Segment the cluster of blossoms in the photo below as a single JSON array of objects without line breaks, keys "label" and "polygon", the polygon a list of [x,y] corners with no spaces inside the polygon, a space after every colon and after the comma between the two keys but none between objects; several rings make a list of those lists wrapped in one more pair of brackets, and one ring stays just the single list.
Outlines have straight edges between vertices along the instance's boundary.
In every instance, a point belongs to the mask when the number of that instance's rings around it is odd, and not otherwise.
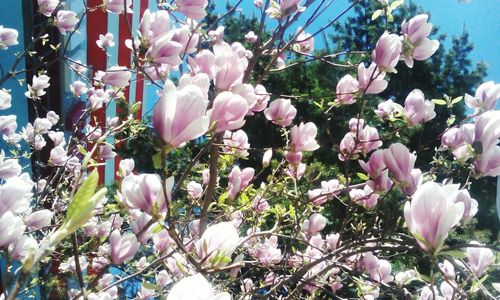
[{"label": "cluster of blossoms", "polygon": [[[324,291],[373,299],[383,296],[387,289],[400,289],[405,296],[417,290],[421,299],[466,297],[466,287],[480,284],[495,259],[490,247],[473,241],[462,247],[463,257],[453,259],[445,243],[451,229],[472,221],[480,206],[463,185],[437,181],[431,172],[416,167],[417,154],[401,143],[382,140],[379,129],[360,114],[348,122],[345,135],[337,147],[339,160],[346,166],[344,175],[315,183],[307,178],[308,156],[320,147],[316,123],[300,121],[294,100],[268,93],[263,78],[252,78],[252,72],[263,55],[280,69],[285,65],[285,50],[307,56],[314,51],[314,35],[299,27],[285,48],[265,40],[253,31],[244,37],[247,44],[225,41],[224,26],[204,32],[207,0],[174,0],[163,10],[143,12],[136,32],[125,42],[133,54],[134,67],[112,66],[86,77],[88,67],[72,59],[71,70],[80,78],[69,85],[73,97],[84,103],[66,117],[71,132],[63,130],[61,117],[51,110],[19,129],[15,115],[0,116],[0,131],[13,156],[0,152],[0,249],[7,262],[20,261],[20,267],[8,266],[6,274],[14,283],[0,298],[14,299],[31,276],[46,265],[46,257],[58,258],[58,271],[77,280],[80,288],[68,290],[71,299],[119,299],[130,279],[142,283],[133,297],[144,300],[166,295],[166,299],[252,299],[253,295],[294,298],[303,293],[313,297]],[[347,74],[337,82],[335,106],[367,101],[365,95],[382,93],[389,84],[384,75],[393,72],[401,59],[411,68],[415,60],[426,60],[437,50],[439,43],[428,38],[432,28],[426,15],[419,15],[401,24],[401,35],[384,32],[376,44],[369,64],[359,63],[357,78]],[[500,85],[489,81],[478,88],[474,96],[466,95],[466,104],[476,112],[469,119],[442,132],[440,151],[450,151],[458,163],[469,166],[474,177],[500,176],[500,111],[493,110],[500,95]],[[132,109],[128,116],[110,118],[103,124],[87,118],[112,102],[126,98],[124,93],[137,72],[157,88],[158,99],[151,116],[159,162],[158,172],[143,173],[134,157],[120,160],[113,189],[99,188],[98,167],[117,156],[121,137],[141,127]],[[383,121],[403,120],[404,126],[413,127],[435,119],[434,103],[426,99],[422,91],[416,89],[408,94],[403,106],[390,99],[379,104],[374,113]],[[283,147],[253,149],[244,128],[248,119],[260,115],[268,127],[282,131]],[[79,19],[58,0],[38,0],[39,12],[63,34],[74,31]],[[404,230],[397,220],[398,232],[387,234],[377,229],[384,222],[369,220],[390,194],[400,198],[399,212],[406,225]],[[264,17],[274,18],[281,22],[306,10],[299,0],[253,1]],[[40,69],[26,87],[25,95],[36,108],[45,96],[52,77]],[[409,264],[394,265],[391,257],[404,253],[431,259],[437,274],[428,279]],[[202,137],[202,150],[179,172],[173,170],[172,156]],[[38,163],[52,172],[31,174],[22,166],[22,160],[44,150],[50,154],[46,163]],[[131,13],[132,0],[104,0],[97,9],[116,14]],[[0,50],[17,45],[18,31],[0,26]],[[104,52],[115,45],[113,34],[103,32],[95,42]],[[0,111],[12,107],[11,91],[0,89]],[[333,202],[345,211],[345,219],[336,219],[328,209]],[[361,169],[359,182],[352,178],[348,168],[354,164]],[[244,166],[244,160],[257,156],[263,166]],[[31,149],[29,155],[19,151],[23,146]]]}]

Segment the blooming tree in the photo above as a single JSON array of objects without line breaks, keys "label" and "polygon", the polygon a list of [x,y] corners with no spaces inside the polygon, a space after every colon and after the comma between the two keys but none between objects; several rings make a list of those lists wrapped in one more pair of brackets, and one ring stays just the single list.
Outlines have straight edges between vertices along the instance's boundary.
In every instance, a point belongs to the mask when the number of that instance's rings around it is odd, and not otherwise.
[{"label": "blooming tree", "polygon": [[[338,107],[353,106],[357,112],[345,126],[337,146],[340,174],[335,178],[318,178],[306,181],[309,157],[321,146],[317,141],[318,125],[312,120],[299,120],[293,95],[272,95],[265,90],[268,74],[294,66],[287,54],[328,62],[345,52],[316,56],[314,40],[330,23],[313,32],[310,26],[330,10],[333,2],[308,0],[253,1],[260,13],[259,31],[246,33],[238,42],[225,39],[224,28],[204,24],[208,0],[158,1],[157,11],[145,10],[136,32],[129,26],[132,67],[114,66],[98,71],[69,57],[65,47],[77,32],[82,20],[97,11],[121,15],[130,13],[132,0],[107,0],[78,14],[66,9],[62,0],[37,0],[40,17],[49,19],[43,26],[56,28],[64,36],[62,45],[51,47],[79,78],[70,87],[74,97],[84,100],[69,132],[61,130],[63,121],[54,111],[46,111],[40,101],[54,80],[42,63],[24,89],[37,114],[33,122],[18,126],[15,115],[0,115],[0,126],[5,147],[0,156],[0,248],[5,265],[1,299],[13,299],[38,283],[37,272],[49,268],[50,260],[63,273],[77,282],[77,288],[66,291],[70,299],[114,299],[123,296],[127,283],[140,282],[140,290],[131,297],[178,299],[228,299],[329,297],[333,295],[371,299],[388,296],[403,298],[416,293],[420,299],[456,299],[478,294],[494,299],[494,289],[484,283],[499,247],[471,241],[465,244],[447,244],[451,231],[469,222],[481,207],[468,191],[469,183],[442,177],[440,170],[448,166],[465,169],[471,177],[500,176],[500,112],[494,109],[500,94],[500,85],[490,81],[478,86],[475,95],[427,101],[424,91],[414,88],[400,104],[390,99],[379,104],[373,114],[396,131],[390,134],[373,125],[367,114],[368,95],[378,95],[390,85],[390,75],[400,67],[412,68],[415,62],[426,60],[436,52],[440,42],[429,37],[433,27],[424,13],[394,25],[391,13],[401,2],[381,1],[374,3],[378,10],[371,18],[387,18],[387,28],[364,58],[332,86],[332,98],[324,112],[334,118]],[[102,124],[88,116],[120,100],[134,77],[157,87],[158,100],[151,114],[156,144],[155,173],[137,173],[134,158],[121,160],[114,187],[102,186],[97,169],[123,145],[119,137],[143,131],[145,125],[136,118],[137,105],[128,108],[127,117],[115,117]],[[397,131],[404,127],[419,128],[436,117],[435,105],[459,105],[463,97],[471,112],[464,120],[451,120],[437,138],[441,141],[431,168],[424,170],[415,167],[420,155],[396,140]],[[244,126],[248,119],[263,115],[261,127],[280,130],[283,147],[252,148]],[[23,162],[44,150],[50,153],[41,176],[32,177]],[[18,45],[17,29],[0,27],[0,49]],[[186,148],[198,149],[182,169],[173,168],[177,153]],[[113,34],[103,31],[95,43],[103,51],[116,45]],[[31,54],[34,46],[53,42],[48,35],[36,36],[17,59]],[[0,90],[0,110],[5,110],[15,104],[8,89]],[[377,214],[379,206],[390,202],[396,215],[386,219]],[[265,23],[272,18],[279,25],[266,37]],[[0,82],[4,83],[18,72],[16,63]],[[244,166],[247,158],[262,160],[262,166]],[[330,218],[332,209],[343,210],[342,218]],[[424,268],[416,262],[424,260],[430,263]],[[355,1],[342,14],[356,5]]]}]

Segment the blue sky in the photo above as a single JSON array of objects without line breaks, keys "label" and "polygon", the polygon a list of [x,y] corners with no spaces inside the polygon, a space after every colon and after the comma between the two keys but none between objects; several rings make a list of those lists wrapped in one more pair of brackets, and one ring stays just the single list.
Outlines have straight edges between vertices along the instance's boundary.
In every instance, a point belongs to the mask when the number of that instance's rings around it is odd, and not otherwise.
[{"label": "blue sky", "polygon": [[[444,43],[444,47],[449,48],[452,35],[460,35],[464,28],[470,33],[470,40],[474,45],[474,49],[470,56],[474,63],[484,61],[488,66],[488,75],[485,80],[493,80],[498,83],[500,80],[500,18],[498,14],[500,11],[500,0],[473,0],[468,3],[459,3],[458,0],[405,0],[406,4],[412,2],[420,6],[431,15],[431,23],[440,28],[439,33],[447,33],[447,42]],[[313,32],[337,15],[348,6],[347,0],[337,0],[329,9],[329,13],[310,27],[308,31]],[[241,7],[246,14],[258,13],[253,6],[253,0],[244,0]],[[220,4],[220,9],[223,11],[226,1],[215,0]],[[308,13],[312,13],[314,6],[306,11],[306,18]],[[273,21],[266,25],[271,29],[274,25]],[[322,47],[318,43],[322,39],[318,39],[316,47]],[[230,0],[230,3],[235,3],[235,0]]]}]

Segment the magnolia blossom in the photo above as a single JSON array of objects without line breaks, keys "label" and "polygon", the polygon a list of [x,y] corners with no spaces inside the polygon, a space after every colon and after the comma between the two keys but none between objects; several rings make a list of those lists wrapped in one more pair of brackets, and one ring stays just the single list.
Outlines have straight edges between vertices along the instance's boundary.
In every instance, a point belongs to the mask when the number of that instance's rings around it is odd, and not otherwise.
[{"label": "magnolia blossom", "polygon": [[191,19],[201,19],[205,17],[207,13],[205,9],[209,1],[205,0],[175,0],[175,3],[177,7],[179,12],[180,12],[186,16]]},{"label": "magnolia blossom", "polygon": [[173,40],[173,34],[168,34],[159,38],[147,51],[146,55],[151,62],[155,64],[165,64],[174,67],[178,66],[181,63],[180,54],[184,47],[179,43]]},{"label": "magnolia blossom", "polygon": [[312,236],[316,235],[317,234],[322,230],[324,229],[327,223],[327,219],[322,215],[318,213],[315,213],[310,216],[308,220],[304,221],[302,225],[302,230],[308,234]]},{"label": "magnolia blossom", "polygon": [[119,230],[114,230],[111,234],[109,238],[109,242],[111,253],[111,260],[113,264],[120,264],[134,257],[135,254],[139,248],[140,244],[137,240],[136,236],[132,233],[128,233],[122,236]]},{"label": "magnolia blossom", "polygon": [[11,177],[18,176],[22,173],[22,168],[17,159],[4,159],[6,158],[4,150],[0,150],[0,178],[2,179],[6,179]]},{"label": "magnolia blossom", "polygon": [[54,23],[56,27],[57,27],[61,34],[65,34],[67,31],[71,31],[75,29],[75,27],[79,20],[76,16],[78,16],[73,11],[59,10],[56,15],[54,19]]},{"label": "magnolia blossom", "polygon": [[38,6],[38,11],[43,15],[47,17],[51,17],[51,16],[56,8],[57,8],[60,2],[59,0],[37,0]]},{"label": "magnolia blossom", "polygon": [[42,209],[44,210],[39,210],[30,214],[26,217],[24,221],[29,230],[37,230],[47,226],[51,224],[51,221],[54,214],[54,212],[46,209]]},{"label": "magnolia blossom", "polygon": [[399,60],[402,48],[402,44],[400,39],[398,35],[394,34],[389,34],[388,32],[384,32],[384,33],[379,39],[376,44],[375,50],[373,51],[372,58],[374,62],[381,70],[381,71],[395,73],[397,72],[395,68]]},{"label": "magnolia blossom", "polygon": [[126,8],[126,12],[128,13],[132,13],[133,12],[131,8],[132,2],[132,0],[103,0],[104,9],[110,12],[118,14],[122,14],[124,12],[124,8]]},{"label": "magnolia blossom", "polygon": [[434,109],[435,105],[432,101],[426,100],[424,95],[421,90],[415,89],[406,97],[404,109],[405,111],[405,116],[411,125],[422,124],[428,121],[433,119],[436,115]]},{"label": "magnolia blossom", "polygon": [[242,170],[236,165],[231,171],[228,178],[228,199],[234,200],[239,192],[245,189],[253,178],[255,171],[253,168],[246,168]]},{"label": "magnolia blossom", "polygon": [[245,123],[244,118],[248,111],[248,104],[244,98],[230,92],[222,92],[214,99],[212,107],[207,113],[210,118],[210,123],[213,124],[216,122],[216,132],[223,132],[227,130],[233,130],[241,128]]},{"label": "magnolia blossom", "polygon": [[336,101],[342,104],[347,105],[352,104],[356,102],[355,95],[359,90],[359,82],[350,75],[348,74],[341,78],[337,85],[336,90]]},{"label": "magnolia blossom", "polygon": [[[275,1],[271,1],[271,5],[266,11],[267,15],[268,13],[271,18],[281,19],[285,18],[291,14],[295,12],[301,12],[305,10],[305,8],[300,6],[300,2],[303,0],[282,0],[278,3]],[[262,7],[262,5],[254,0],[254,4],[258,7]]]},{"label": "magnolia blossom", "polygon": [[498,98],[500,98],[500,84],[496,84],[492,81],[489,81],[482,84],[478,87],[474,96],[468,95],[470,94],[465,94],[465,102],[467,106],[473,109],[477,112],[491,110],[495,108]]},{"label": "magnolia blossom", "polygon": [[222,222],[208,227],[199,240],[195,243],[196,252],[201,259],[205,259],[205,264],[213,264],[213,267],[220,267],[225,265],[228,263],[217,259],[213,262],[210,261],[218,256],[230,257],[237,247],[239,240],[239,236],[237,231],[231,222]]},{"label": "magnolia blossom", "polygon": [[298,27],[296,33],[297,36],[293,45],[293,49],[298,52],[307,53],[309,53],[314,52],[314,37],[310,34],[305,32],[302,28],[303,27]]},{"label": "magnolia blossom", "polygon": [[108,69],[102,77],[101,80],[104,84],[114,86],[112,87],[119,88],[123,88],[129,85],[129,82],[131,77],[131,73],[129,70],[128,72],[126,67],[119,66],[115,66]]},{"label": "magnolia blossom", "polygon": [[187,191],[189,196],[194,199],[198,199],[202,196],[203,192],[203,190],[202,185],[194,181],[190,181],[187,186]]},{"label": "magnolia blossom", "polygon": [[138,175],[130,174],[123,179],[121,186],[121,191],[126,204],[131,207],[140,209],[146,213],[151,214],[165,211],[167,209],[167,205],[160,176],[156,174],[144,174]]},{"label": "magnolia blossom", "polygon": [[[466,249],[466,253],[468,260],[468,264],[477,277],[481,277],[489,266],[494,263],[495,259],[495,255],[491,249],[482,247],[469,247]],[[473,241],[469,244],[480,245],[477,241]]]},{"label": "magnolia blossom", "polygon": [[297,112],[296,108],[292,105],[290,99],[286,99],[278,98],[270,103],[268,108],[264,109],[264,114],[268,120],[277,125],[285,127],[291,125],[293,120],[296,116]]},{"label": "magnolia blossom", "polygon": [[258,40],[258,36],[252,31],[249,31],[245,36],[245,41],[249,43],[254,43]]},{"label": "magnolia blossom", "polygon": [[187,299],[194,300],[231,300],[230,294],[226,292],[220,293],[215,293],[212,287],[205,277],[198,273],[198,274],[184,278],[175,284],[170,291],[167,296],[167,300],[183,300]]},{"label": "magnolia blossom", "polygon": [[265,242],[256,246],[254,250],[256,251],[254,253],[259,263],[265,266],[270,266],[281,262],[283,257],[281,251],[278,247],[278,236],[272,236],[265,239]]},{"label": "magnolia blossom", "polygon": [[217,89],[226,91],[233,87],[242,83],[243,76],[248,62],[245,57],[241,57],[233,50],[229,44],[223,42],[223,43],[214,45],[215,62],[214,67],[214,84]]},{"label": "magnolia blossom", "polygon": [[265,151],[262,159],[262,166],[265,168],[269,167],[272,157],[273,153],[272,149],[269,149]]},{"label": "magnolia blossom", "polygon": [[437,253],[442,247],[450,229],[458,224],[464,213],[464,204],[460,202],[455,202],[456,196],[458,189],[458,185],[446,185],[442,186],[432,181],[422,184],[413,195],[411,201],[406,202],[404,209],[404,216],[410,231],[415,237],[420,246],[426,251]]},{"label": "magnolia blossom", "polygon": [[307,124],[301,123],[298,125],[293,126],[290,131],[290,141],[289,148],[292,152],[313,151],[319,148],[319,144],[315,140],[317,133],[317,128],[315,124],[311,122],[305,123]]},{"label": "magnolia blossom", "polygon": [[113,34],[108,32],[104,35],[100,34],[99,36],[99,40],[96,41],[97,46],[102,49],[104,49],[112,47],[116,44],[115,43],[113,40],[114,38]]},{"label": "magnolia blossom", "polygon": [[393,119],[401,115],[403,115],[404,109],[400,104],[396,103],[389,99],[389,100],[379,103],[376,110],[374,110],[375,114],[380,118],[385,119]]},{"label": "magnolia blossom", "polygon": [[419,60],[419,61],[427,59],[439,49],[439,41],[426,38],[432,32],[432,24],[427,22],[428,18],[428,14],[421,14],[414,17],[408,21],[404,20],[402,24],[403,42],[402,58],[408,67],[413,67],[413,59]]},{"label": "magnolia blossom", "polygon": [[190,84],[178,90],[170,80],[165,83],[163,94],[156,105],[153,114],[153,125],[163,140],[168,146],[173,148],[182,147],[185,143],[198,137],[205,133],[208,129],[209,123],[209,118],[205,116],[206,110],[208,105],[208,101],[198,86]]},{"label": "magnolia blossom", "polygon": [[14,29],[8,28],[4,28],[4,27],[0,25],[0,49],[4,50],[8,49],[9,46],[17,45],[18,43],[18,31]]},{"label": "magnolia blossom", "polygon": [[26,227],[23,223],[21,217],[14,215],[10,210],[0,215],[0,248],[5,248],[12,244],[16,242],[16,241],[23,233]]},{"label": "magnolia blossom", "polygon": [[50,160],[49,158],[50,163],[54,165],[55,166],[63,166],[66,162],[68,158],[67,153],[63,146],[59,145],[51,149],[50,156]]},{"label": "magnolia blossom", "polygon": [[380,93],[386,89],[388,83],[385,79],[384,81],[385,73],[380,71],[376,64],[372,63],[370,65],[367,69],[362,61],[358,67],[358,72],[357,79],[359,86],[359,90],[364,92],[366,94],[376,94]]},{"label": "magnolia blossom", "polygon": [[24,93],[29,98],[35,100],[41,99],[39,98],[47,93],[43,90],[50,86],[49,79],[50,81],[50,77],[46,75],[42,75],[38,76],[34,75],[32,80],[32,84],[30,86],[28,83],[28,91]]},{"label": "magnolia blossom", "polygon": [[5,110],[11,107],[11,100],[12,98],[9,91],[4,89],[0,89],[0,110]]},{"label": "magnolia blossom", "polygon": [[415,163],[416,157],[414,154],[410,153],[407,147],[400,143],[396,143],[391,145],[388,149],[384,150],[383,157],[384,163],[387,167],[391,173],[392,177],[399,183],[403,186],[410,184],[408,180],[411,176],[412,171]]},{"label": "magnolia blossom", "polygon": [[226,153],[233,153],[237,157],[247,157],[249,154],[247,150],[251,147],[248,141],[248,136],[243,130],[239,130],[234,132],[228,131],[225,132],[223,140],[225,146],[222,150]]}]

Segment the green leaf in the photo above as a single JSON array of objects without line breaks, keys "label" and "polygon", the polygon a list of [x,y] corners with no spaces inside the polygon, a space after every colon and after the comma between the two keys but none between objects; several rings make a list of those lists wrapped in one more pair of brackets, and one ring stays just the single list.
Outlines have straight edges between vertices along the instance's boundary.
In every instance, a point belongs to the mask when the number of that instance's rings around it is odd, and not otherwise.
[{"label": "green leaf", "polygon": [[451,115],[447,120],[447,125],[450,126],[455,123],[456,117],[455,115]]},{"label": "green leaf", "polygon": [[65,223],[67,223],[72,219],[74,219],[76,215],[80,213],[90,204],[89,201],[94,194],[98,184],[99,176],[98,171],[94,170],[87,178],[80,187],[73,198],[67,210]]},{"label": "green leaf", "polygon": [[446,101],[442,99],[432,99],[432,103],[433,102],[437,105],[447,105],[447,101]]},{"label": "green leaf", "polygon": [[366,174],[362,173],[356,173],[357,177],[362,180],[365,181],[367,181],[369,178]]},{"label": "green leaf", "polygon": [[162,159],[161,152],[159,152],[152,156],[153,165],[155,169],[161,169],[162,167]]},{"label": "green leaf", "polygon": [[463,98],[464,97],[460,96],[455,98],[451,101],[451,103],[452,105],[460,102]]},{"label": "green leaf", "polygon": [[393,10],[404,3],[404,0],[397,0],[390,4],[390,10]]},{"label": "green leaf", "polygon": [[463,259],[467,257],[465,253],[463,251],[457,250],[445,250],[440,253],[442,255],[448,255],[454,258],[459,259]]},{"label": "green leaf", "polygon": [[224,204],[228,197],[228,193],[226,192],[224,192],[224,193],[220,195],[217,202],[219,205]]},{"label": "green leaf", "polygon": [[159,286],[151,283],[147,281],[143,281],[142,284],[144,287],[150,290],[155,290],[161,292],[162,290],[163,289]]},{"label": "green leaf", "polygon": [[373,21],[380,17],[380,15],[385,11],[381,9],[379,9],[375,11],[372,16],[371,19]]},{"label": "green leaf", "polygon": [[482,283],[488,278],[488,275],[486,275],[480,279],[479,280],[474,282],[471,287],[470,290],[472,293],[476,292],[479,286],[483,284]]}]

